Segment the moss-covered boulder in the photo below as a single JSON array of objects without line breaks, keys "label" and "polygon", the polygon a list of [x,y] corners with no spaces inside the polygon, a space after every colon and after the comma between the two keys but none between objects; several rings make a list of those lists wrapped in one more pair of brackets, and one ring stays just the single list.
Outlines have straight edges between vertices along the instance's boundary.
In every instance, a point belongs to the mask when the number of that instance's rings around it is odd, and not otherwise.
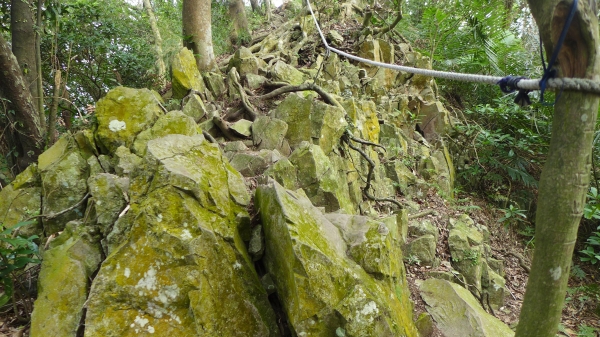
[{"label": "moss-covered boulder", "polygon": [[354,132],[355,136],[374,143],[379,143],[380,129],[375,103],[371,101],[359,101],[353,98],[341,102],[344,108],[351,120],[355,128]]},{"label": "moss-covered boulder", "polygon": [[185,105],[182,112],[186,115],[192,117],[196,123],[212,118],[204,104],[200,96],[196,94],[192,94],[189,99]]},{"label": "moss-covered boulder", "polygon": [[113,165],[116,174],[120,176],[127,175],[131,174],[136,168],[140,166],[142,162],[142,158],[134,154],[126,147],[120,146],[115,152],[113,156]]},{"label": "moss-covered boulder", "polygon": [[[61,212],[77,204],[86,194],[88,189],[87,182],[89,171],[87,161],[79,150],[77,143],[71,135],[67,134],[58,140],[53,146],[38,157],[38,167],[41,178],[43,203],[42,208],[42,213],[47,215]],[[43,224],[45,233],[49,235],[63,230],[68,221],[83,217],[86,206],[85,202],[80,205],[58,216],[44,219]]]},{"label": "moss-covered boulder", "polygon": [[241,173],[245,177],[253,177],[262,174],[268,167],[282,158],[282,156],[277,151],[264,149],[257,152],[239,152],[227,153],[231,166]]},{"label": "moss-covered boulder", "polygon": [[93,205],[94,213],[98,229],[103,236],[106,236],[109,232],[121,211],[124,209],[127,203],[126,197],[129,186],[129,179],[119,177],[115,175],[106,173],[101,173],[88,178],[88,184],[90,193],[94,201]]},{"label": "moss-covered boulder", "polygon": [[291,151],[288,143],[285,138],[288,128],[288,124],[285,122],[279,119],[266,116],[259,116],[254,122],[252,126],[252,132],[253,144],[259,149],[268,149],[277,150],[284,155],[289,155]]},{"label": "moss-covered boulder", "polygon": [[334,213],[330,213],[325,215],[327,219],[339,229],[344,239],[348,246],[347,251],[348,255],[368,273],[380,277],[404,280],[405,276],[400,240],[400,234],[397,227],[396,221],[386,221],[387,223],[376,221],[367,217]]},{"label": "moss-covered boulder", "polygon": [[[12,227],[20,222],[24,221],[31,217],[40,213],[41,205],[41,190],[40,177],[37,165],[33,164],[16,176],[12,183],[0,190],[0,223],[6,228]],[[27,237],[38,234],[42,231],[37,222],[20,228],[19,233]]]},{"label": "moss-covered boulder", "polygon": [[108,92],[106,96],[99,100],[96,105],[96,115],[98,122],[98,127],[95,135],[96,143],[103,153],[113,153],[121,145],[131,148],[137,135],[151,126],[163,112],[159,106],[160,96],[155,92],[145,89],[134,89],[123,87],[118,87]]},{"label": "moss-covered boulder", "polygon": [[324,207],[327,212],[331,212],[342,210],[348,214],[355,213],[354,207],[350,199],[348,188],[337,171],[332,169],[330,160],[319,146],[304,142],[292,154],[289,159],[296,169],[297,175],[297,188],[302,188],[314,205]]},{"label": "moss-covered boulder", "polygon": [[419,286],[420,293],[427,305],[427,310],[433,318],[439,330],[443,332],[445,336],[450,337],[478,336],[485,337],[510,337],[514,336],[514,332],[505,324],[497,318],[487,313],[481,306],[476,298],[466,289],[454,283],[439,279],[429,279],[422,282]]},{"label": "moss-covered boulder", "polygon": [[275,81],[288,83],[292,85],[301,85],[304,81],[304,75],[298,70],[294,67],[286,63],[281,61],[277,61],[270,70],[269,73],[272,79]]},{"label": "moss-covered boulder", "polygon": [[138,155],[143,157],[146,151],[146,148],[148,141],[171,134],[177,134],[191,136],[198,134],[197,126],[193,118],[180,111],[175,110],[161,116],[152,127],[141,132],[139,134],[136,138],[133,145],[133,151]]},{"label": "moss-covered boulder", "polygon": [[90,285],[90,280],[102,261],[102,254],[96,229],[79,221],[70,221],[64,231],[52,242],[49,249],[44,252],[42,266],[39,278],[37,299],[35,302],[31,320],[30,336],[48,336],[75,337],[80,329],[81,320]]},{"label": "moss-covered boulder", "polygon": [[345,111],[341,108],[329,105],[322,102],[302,98],[297,95],[289,95],[277,108],[273,113],[273,117],[284,121],[288,126],[286,138],[292,148],[299,146],[301,142],[306,141],[319,145],[327,155],[339,144],[339,140],[346,128]]},{"label": "moss-covered boulder", "polygon": [[226,87],[225,82],[223,76],[219,73],[215,73],[209,72],[202,74],[205,84],[207,88],[211,93],[213,97],[218,98],[222,97],[226,92]]},{"label": "moss-covered boulder", "polygon": [[412,310],[405,282],[378,282],[353,261],[346,257],[346,245],[337,227],[330,223],[317,208],[313,207],[308,199],[300,193],[290,191],[271,180],[268,184],[259,186],[256,192],[256,203],[259,207],[264,229],[266,246],[264,260],[267,269],[272,276],[280,299],[295,335],[306,336],[418,336],[412,320]]},{"label": "moss-covered boulder", "polygon": [[175,99],[181,99],[187,95],[191,89],[201,93],[204,93],[206,88],[202,77],[199,71],[192,51],[184,47],[173,58],[171,65],[172,87],[172,97]]},{"label": "moss-covered boulder", "polygon": [[483,243],[484,243],[484,238],[482,234],[476,227],[472,219],[465,215],[451,220],[448,241],[452,258],[452,264],[455,269],[465,276],[467,282],[481,292],[481,280],[484,267],[482,263],[485,259]]},{"label": "moss-covered boulder", "polygon": [[255,57],[249,49],[245,47],[240,47],[234,54],[232,58],[230,59],[227,72],[229,72],[231,68],[236,68],[240,76],[243,77],[247,74],[253,74],[258,75],[260,69],[265,67],[266,65],[262,60]]},{"label": "moss-covered boulder", "polygon": [[85,337],[143,335],[174,336],[277,336],[279,332],[275,320],[275,316],[240,235],[241,226],[249,226],[245,206],[251,201],[241,176],[224,159],[217,145],[208,143],[202,136],[169,135],[149,142],[140,173],[133,178],[130,190],[132,204],[128,214],[122,218],[130,222],[128,230],[121,237],[123,242],[114,249],[104,262],[91,288],[86,319]]}]

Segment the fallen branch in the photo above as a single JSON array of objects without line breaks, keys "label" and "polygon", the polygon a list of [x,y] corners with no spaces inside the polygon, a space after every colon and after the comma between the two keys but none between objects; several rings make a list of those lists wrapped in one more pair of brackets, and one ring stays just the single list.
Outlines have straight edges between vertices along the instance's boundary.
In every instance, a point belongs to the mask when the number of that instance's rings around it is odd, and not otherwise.
[{"label": "fallen branch", "polygon": [[[313,83],[304,83],[298,86],[288,85],[279,88],[267,94],[259,96],[255,96],[251,98],[264,99],[270,99],[275,97],[284,93],[292,92],[305,91],[314,91],[321,96],[322,99],[327,103],[338,107],[343,109],[343,107],[334,97],[330,95],[317,85]],[[272,83],[270,84],[277,85]]]}]

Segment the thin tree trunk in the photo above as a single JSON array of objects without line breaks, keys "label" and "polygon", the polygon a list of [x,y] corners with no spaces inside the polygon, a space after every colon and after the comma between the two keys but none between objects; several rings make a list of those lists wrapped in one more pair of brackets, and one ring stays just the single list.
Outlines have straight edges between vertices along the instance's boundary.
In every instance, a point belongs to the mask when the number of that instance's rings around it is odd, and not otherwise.
[{"label": "thin tree trunk", "polygon": [[[544,166],[539,187],[539,195],[536,219],[535,247],[531,270],[517,330],[516,337],[553,337],[558,330],[565,296],[574,246],[588,188],[593,135],[598,111],[598,96],[576,92],[563,92],[555,106],[552,135],[547,161]],[[597,56],[598,48],[598,23],[594,11],[590,9],[587,1],[579,1],[578,10],[559,55],[559,69],[561,77],[587,78],[598,80],[600,76],[600,63]],[[547,54],[551,55],[568,15],[572,2],[553,0],[529,0],[531,11],[539,27]]]},{"label": "thin tree trunk", "polygon": [[36,68],[37,74],[36,78],[38,103],[37,106],[40,118],[40,125],[42,132],[46,129],[46,125],[44,106],[44,97],[42,75],[41,45],[42,23],[41,17],[42,7],[44,0],[38,0],[37,4],[36,19],[36,25],[37,29],[35,30],[36,34]]},{"label": "thin tree trunk", "polygon": [[272,5],[271,0],[263,0],[265,4],[265,8],[266,12],[267,20],[269,22],[271,21],[272,9]]},{"label": "thin tree trunk", "polygon": [[251,7],[253,11],[258,13],[262,14],[261,11],[260,5],[258,0],[250,0]]},{"label": "thin tree trunk", "polygon": [[233,24],[233,30],[231,31],[230,38],[231,42],[235,45],[242,44],[246,42],[250,42],[251,37],[246,16],[244,3],[243,0],[229,0],[229,8],[228,12]]},{"label": "thin tree trunk", "polygon": [[15,111],[15,114],[5,114],[14,128],[13,136],[19,144],[14,144],[18,153],[16,158],[17,172],[21,172],[30,164],[36,161],[38,156],[42,151],[43,139],[40,128],[39,119],[33,98],[29,90],[17,60],[13,54],[8,44],[0,33],[0,71],[4,79],[0,83],[0,91],[4,97],[10,101],[10,108]]},{"label": "thin tree trunk", "polygon": [[28,89],[36,101],[39,96],[37,86],[37,79],[36,44],[36,35],[34,29],[35,20],[33,14],[33,0],[11,0],[11,22],[12,44],[12,51],[18,62],[24,75]]},{"label": "thin tree trunk", "polygon": [[155,17],[149,0],[143,0],[144,7],[145,7],[148,14],[151,27],[154,36],[155,42],[155,50],[157,55],[157,59],[158,75],[160,79],[160,85],[162,89],[166,84],[166,67],[163,59],[162,40],[158,27],[157,22]]},{"label": "thin tree trunk", "polygon": [[211,71],[217,69],[217,66],[213,50],[211,23],[211,0],[183,0],[182,21],[184,41],[184,46],[193,51],[196,58],[197,66],[200,71]]},{"label": "thin tree trunk", "polygon": [[50,146],[56,142],[56,126],[58,110],[58,105],[60,96],[61,80],[61,71],[56,69],[54,80],[54,86],[52,103],[49,116],[48,129],[47,138],[48,140],[46,145]]}]

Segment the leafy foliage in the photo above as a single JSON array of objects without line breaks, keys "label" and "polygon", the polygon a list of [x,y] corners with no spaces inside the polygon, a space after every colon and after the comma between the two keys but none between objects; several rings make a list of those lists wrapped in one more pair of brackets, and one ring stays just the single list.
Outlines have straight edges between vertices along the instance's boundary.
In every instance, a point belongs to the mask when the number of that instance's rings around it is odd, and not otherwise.
[{"label": "leafy foliage", "polygon": [[16,235],[14,238],[13,235],[19,228],[33,223],[33,221],[21,222],[7,229],[0,225],[2,232],[0,232],[0,240],[2,243],[0,246],[0,283],[3,286],[4,292],[0,297],[0,306],[9,302],[12,298],[14,290],[14,272],[22,269],[32,263],[40,263],[38,247],[34,241],[39,237],[34,235],[27,238]]},{"label": "leafy foliage", "polygon": [[[550,124],[549,114],[543,107],[534,105],[528,108],[521,108],[510,102],[508,97],[493,100],[493,104],[482,104],[464,111],[464,118],[465,122],[456,126],[456,130],[459,135],[456,148],[460,153],[455,161],[458,173],[458,182],[468,189],[486,194],[488,198],[501,202],[503,207],[517,199],[522,205],[532,196],[526,192],[537,188],[537,181],[549,142]],[[524,195],[514,195],[516,191]],[[466,148],[463,144],[469,144]]]}]

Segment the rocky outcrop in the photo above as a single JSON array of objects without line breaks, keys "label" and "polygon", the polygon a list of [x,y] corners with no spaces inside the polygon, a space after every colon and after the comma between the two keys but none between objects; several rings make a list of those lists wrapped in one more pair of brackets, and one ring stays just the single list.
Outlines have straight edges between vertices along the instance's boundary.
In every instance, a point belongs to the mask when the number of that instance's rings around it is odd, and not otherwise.
[{"label": "rocky outcrop", "polygon": [[[380,223],[371,225],[353,240],[350,227],[347,234],[349,241],[345,241],[339,229],[330,222],[310,202],[304,195],[285,189],[276,182],[271,180],[267,185],[259,186],[256,193],[256,201],[261,212],[266,244],[265,264],[274,281],[278,296],[281,300],[295,334],[299,336],[417,336],[412,320],[410,306],[407,293],[396,289],[406,289],[403,271],[399,264],[383,266],[386,262],[376,260],[392,252],[382,247],[386,245],[394,245],[388,228]],[[362,265],[374,273],[383,272],[390,282],[381,282],[369,275]],[[345,257],[349,244],[359,264]],[[398,255],[389,255],[389,260],[397,261]],[[378,244],[381,250],[369,245]]]},{"label": "rocky outcrop", "polygon": [[473,295],[466,289],[454,283],[438,279],[429,279],[422,282],[419,286],[421,296],[427,304],[427,309],[435,321],[438,328],[448,337],[478,336],[487,337],[509,337],[514,336],[514,332],[510,328],[495,317],[487,313],[480,305]]}]

